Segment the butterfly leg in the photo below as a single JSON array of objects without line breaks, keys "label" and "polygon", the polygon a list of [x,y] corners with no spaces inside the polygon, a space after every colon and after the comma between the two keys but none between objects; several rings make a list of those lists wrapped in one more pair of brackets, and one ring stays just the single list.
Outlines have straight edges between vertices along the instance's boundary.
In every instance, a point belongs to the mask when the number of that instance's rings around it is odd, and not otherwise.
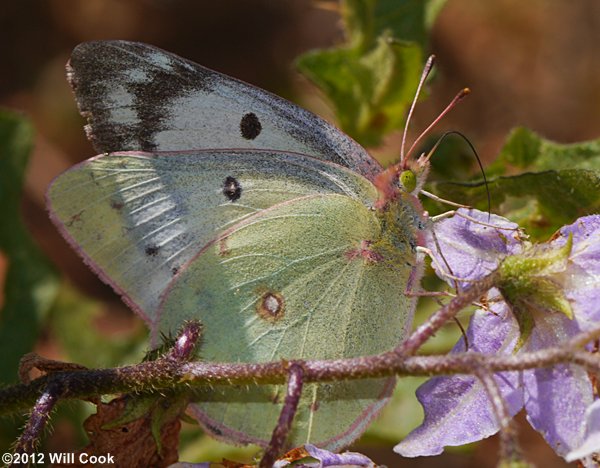
[{"label": "butterfly leg", "polygon": [[433,216],[429,218],[435,223],[435,222],[454,216],[458,216],[474,223],[484,226],[488,227],[503,230],[516,231],[520,229],[517,227],[512,227],[500,226],[488,223],[483,222],[472,217],[466,214],[456,210],[452,210],[443,213],[439,215]]},{"label": "butterfly leg", "polygon": [[[456,297],[456,294],[448,291],[417,291],[413,290],[414,280],[417,275],[410,274],[404,294],[409,297]],[[455,281],[466,282],[476,282],[476,281],[458,277],[446,271],[447,270],[440,265],[430,248],[420,246],[416,247],[417,251],[430,257],[439,273],[444,276]]]},{"label": "butterfly leg", "polygon": [[419,193],[437,202],[445,204],[459,208],[464,208],[468,209],[472,207],[467,205],[461,204],[444,199],[430,192],[423,190],[422,189]]}]

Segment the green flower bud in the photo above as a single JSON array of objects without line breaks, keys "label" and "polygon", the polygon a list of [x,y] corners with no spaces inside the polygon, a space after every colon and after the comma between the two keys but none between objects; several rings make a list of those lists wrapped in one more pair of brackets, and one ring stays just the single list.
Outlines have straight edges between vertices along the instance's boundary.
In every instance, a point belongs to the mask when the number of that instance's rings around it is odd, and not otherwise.
[{"label": "green flower bud", "polygon": [[521,254],[506,257],[499,267],[500,279],[498,286],[504,298],[511,308],[519,324],[520,332],[520,338],[515,352],[521,347],[530,335],[534,325],[534,312],[547,313],[561,313],[573,320],[573,310],[564,292],[561,275],[566,269],[573,243],[572,234],[561,249],[550,249],[540,250],[539,246],[532,246]]}]

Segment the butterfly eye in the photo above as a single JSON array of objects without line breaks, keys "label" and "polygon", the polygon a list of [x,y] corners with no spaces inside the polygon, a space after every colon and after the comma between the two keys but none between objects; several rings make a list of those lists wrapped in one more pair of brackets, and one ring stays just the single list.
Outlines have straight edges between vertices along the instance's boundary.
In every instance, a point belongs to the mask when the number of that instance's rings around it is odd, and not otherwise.
[{"label": "butterfly eye", "polygon": [[400,173],[399,178],[400,183],[407,192],[412,193],[416,188],[417,184],[417,180],[416,176],[413,171],[409,170],[405,170]]},{"label": "butterfly eye", "polygon": [[242,118],[240,124],[240,130],[243,138],[249,140],[253,140],[260,134],[262,130],[262,126],[256,114],[252,113],[246,113]]}]

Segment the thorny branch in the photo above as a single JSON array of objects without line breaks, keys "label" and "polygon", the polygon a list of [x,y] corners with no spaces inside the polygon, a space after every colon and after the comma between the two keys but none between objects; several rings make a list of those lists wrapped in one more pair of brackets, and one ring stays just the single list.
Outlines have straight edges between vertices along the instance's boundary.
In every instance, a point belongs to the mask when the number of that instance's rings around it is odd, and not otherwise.
[{"label": "thorny branch", "polygon": [[[583,349],[585,345],[600,338],[600,327],[579,334],[561,346],[517,355],[489,355],[473,352],[428,356],[413,356],[423,343],[460,310],[480,297],[496,281],[493,272],[480,283],[473,284],[443,307],[396,349],[378,355],[336,360],[302,360],[238,364],[189,361],[201,337],[201,325],[197,322],[189,322],[184,325],[173,347],[156,360],[118,368],[90,370],[67,365],[62,369],[54,367],[49,373],[32,381],[0,389],[0,415],[19,412],[32,407],[31,416],[16,447],[20,451],[31,451],[42,432],[49,415],[59,399],[83,399],[109,394],[157,391],[188,386],[191,391],[215,384],[283,384],[288,381],[288,391],[279,422],[274,432],[270,447],[265,454],[267,461],[277,456],[287,437],[301,393],[302,385],[308,383],[360,379],[391,376],[422,376],[460,374],[476,375],[489,383],[492,375],[497,372],[549,367],[561,363],[573,363],[581,366],[591,373],[600,373],[600,357]],[[508,443],[506,447],[510,453],[512,434],[506,433]],[[488,385],[491,394],[498,389]],[[201,395],[194,395],[195,400],[201,400]]]},{"label": "thorny branch", "polygon": [[216,384],[284,384],[292,364],[300,365],[304,372],[303,383],[361,379],[396,375],[401,376],[423,376],[461,374],[474,374],[479,369],[485,368],[488,372],[519,371],[534,368],[550,367],[560,363],[575,363],[594,373],[600,373],[600,357],[580,348],[586,344],[600,337],[600,327],[579,334],[560,347],[512,355],[489,355],[473,352],[427,356],[402,356],[393,351],[371,356],[337,360],[278,361],[274,362],[243,364],[200,362],[185,362],[163,359],[118,368],[56,372],[39,378],[27,384],[18,384],[0,390],[0,415],[18,412],[33,406],[39,397],[50,385],[60,384],[63,399],[83,399],[98,395],[166,389],[184,384],[198,387]]},{"label": "thorny branch", "polygon": [[259,464],[259,468],[267,468],[271,467],[282,450],[289,434],[302,392],[303,382],[303,370],[301,366],[297,364],[291,364],[289,371],[289,376],[287,384],[287,390],[285,399],[278,422],[274,430],[268,447]]},{"label": "thorny branch", "polygon": [[51,383],[47,390],[41,394],[31,411],[30,416],[25,427],[14,448],[14,453],[31,453],[35,448],[40,435],[43,431],[53,409],[58,401],[62,391],[55,384],[54,389]]},{"label": "thorny branch", "polygon": [[463,291],[430,317],[427,321],[416,329],[409,338],[400,344],[395,350],[396,354],[403,355],[414,354],[427,340],[449,320],[453,318],[462,310],[478,299],[487,291],[494,286],[498,279],[499,273],[496,270],[479,281]]}]

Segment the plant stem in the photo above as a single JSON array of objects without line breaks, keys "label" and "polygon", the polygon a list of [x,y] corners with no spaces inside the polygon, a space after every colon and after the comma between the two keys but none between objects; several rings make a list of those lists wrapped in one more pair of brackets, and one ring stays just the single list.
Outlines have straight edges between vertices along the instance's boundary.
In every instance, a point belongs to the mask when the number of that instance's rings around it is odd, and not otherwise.
[{"label": "plant stem", "polygon": [[268,468],[272,466],[285,444],[296,412],[301,395],[303,386],[303,378],[304,372],[301,366],[296,363],[291,363],[289,370],[289,375],[285,400],[280,415],[277,425],[272,433],[272,437],[266,451],[259,464],[259,468]]},{"label": "plant stem", "polygon": [[486,293],[497,281],[499,274],[495,271],[471,285],[455,297],[448,303],[432,315],[425,323],[420,326],[403,342],[399,346],[395,348],[395,352],[400,355],[409,355],[413,354],[449,320],[455,317],[459,312]]},{"label": "plant stem", "polygon": [[298,363],[304,370],[304,383],[350,380],[397,375],[421,376],[459,374],[473,374],[484,366],[489,372],[514,371],[551,366],[560,363],[574,363],[592,372],[600,372],[600,357],[579,349],[586,343],[600,337],[600,327],[575,336],[560,347],[513,355],[488,355],[471,352],[432,356],[402,356],[393,351],[373,356],[330,361],[281,361],[265,363],[239,364],[227,364],[203,362],[183,362],[167,359],[145,362],[136,365],[111,369],[63,371],[41,377],[28,384],[19,384],[0,390],[0,415],[23,411],[34,405],[39,396],[51,383],[55,382],[64,388],[61,398],[80,399],[98,395],[175,388],[183,384],[194,386],[204,386],[214,384],[284,384],[291,364]]},{"label": "plant stem", "polygon": [[14,453],[32,453],[34,450],[42,434],[50,415],[61,395],[61,388],[57,385],[49,385],[46,391],[41,394],[32,409],[28,420],[25,427],[14,448]]}]

